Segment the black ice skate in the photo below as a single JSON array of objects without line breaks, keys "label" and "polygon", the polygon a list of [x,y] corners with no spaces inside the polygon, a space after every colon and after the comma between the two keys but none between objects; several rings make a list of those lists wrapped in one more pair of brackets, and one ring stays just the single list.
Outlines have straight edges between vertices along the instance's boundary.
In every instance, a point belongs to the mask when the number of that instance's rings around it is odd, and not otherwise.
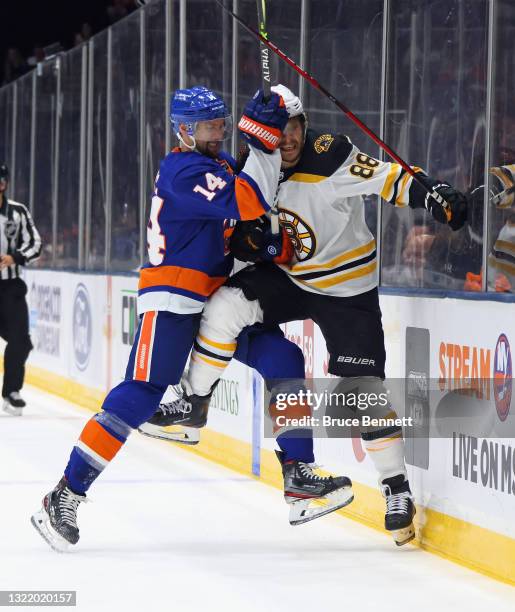
[{"label": "black ice skate", "polygon": [[26,406],[26,402],[22,398],[19,392],[11,392],[9,395],[3,398],[3,410],[12,416],[21,416],[23,408]]},{"label": "black ice skate", "polygon": [[402,474],[390,478],[384,479],[381,484],[381,491],[386,500],[385,529],[391,532],[397,546],[402,546],[415,538],[415,531],[412,520],[416,512],[408,481]]},{"label": "black ice skate", "polygon": [[79,539],[79,530],[77,526],[77,508],[81,502],[87,501],[86,496],[74,493],[68,486],[66,479],[63,477],[56,487],[43,498],[42,509],[31,516],[31,523],[52,548],[58,552],[66,552],[70,544],[76,544]]},{"label": "black ice skate", "polygon": [[344,476],[332,477],[334,476],[322,477],[314,473],[313,469],[309,464],[298,461],[283,462],[283,452],[276,451],[277,456],[282,465],[282,469],[284,481],[284,499],[290,506],[289,521],[291,525],[300,525],[330,513],[351,503],[354,497],[351,480]]},{"label": "black ice skate", "polygon": [[190,445],[198,444],[200,437],[200,429],[206,425],[210,401],[214,388],[207,396],[188,395],[184,392],[181,398],[174,401],[160,404],[158,410],[149,420],[138,428],[139,432],[150,437],[178,442]]}]

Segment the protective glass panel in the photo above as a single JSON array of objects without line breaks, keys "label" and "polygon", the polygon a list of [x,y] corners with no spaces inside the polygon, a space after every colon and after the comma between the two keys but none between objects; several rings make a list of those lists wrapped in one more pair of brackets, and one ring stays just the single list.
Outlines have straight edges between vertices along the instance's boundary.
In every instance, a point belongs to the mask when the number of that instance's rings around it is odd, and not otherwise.
[{"label": "protective glass panel", "polygon": [[[16,124],[15,139],[16,137],[15,160],[15,165],[14,172],[11,172],[11,188],[8,193],[13,199],[29,206],[30,188],[30,178],[32,114],[33,80],[33,74],[29,74],[17,80],[17,95]],[[53,143],[52,134],[47,134],[48,140],[42,150],[47,150],[51,143]],[[47,217],[50,221],[51,208],[47,210]],[[50,156],[45,156],[45,161],[50,165]]]},{"label": "protective glass panel", "polygon": [[56,242],[55,265],[60,268],[76,268],[78,264],[80,172],[81,128],[81,90],[82,68],[82,46],[62,55],[60,59],[59,148],[58,172],[57,229]]},{"label": "protective glass panel", "polygon": [[[483,182],[485,155],[485,124],[488,2],[484,0],[469,1],[453,0],[399,0],[390,3],[387,99],[385,140],[409,163],[423,168],[431,176],[448,182],[458,189],[471,195]],[[483,198],[471,196],[469,212],[469,225],[454,234],[448,227],[434,222],[425,210],[396,210],[390,204],[382,203],[382,254],[381,279],[383,285],[462,290],[475,290],[482,261]]]},{"label": "protective glass panel", "polygon": [[58,64],[54,59],[39,66],[36,75],[36,130],[34,188],[33,217],[42,239],[42,250],[40,258],[34,264],[46,268],[54,263],[53,228],[54,214],[53,210],[54,192],[54,165],[57,153],[56,140],[57,94],[57,76]]},{"label": "protective glass panel", "polygon": [[[232,67],[232,18],[218,6],[213,4],[210,0],[203,0],[188,6],[187,19],[187,87],[202,85],[213,90],[224,99],[227,105],[231,107]],[[231,152],[231,139],[224,141],[223,149]]]},{"label": "protective glass panel", "polygon": [[94,37],[91,43],[93,51],[93,63],[91,72],[92,78],[89,82],[89,100],[91,104],[88,112],[90,120],[89,131],[90,146],[88,153],[90,168],[90,183],[88,187],[89,198],[86,222],[86,268],[93,270],[105,270],[106,222],[106,147],[107,93],[107,32],[103,32]]},{"label": "protective glass panel", "polygon": [[512,51],[515,32],[515,12],[512,0],[502,0],[497,3],[495,50],[494,55],[493,90],[492,94],[493,106],[493,116],[491,132],[491,159],[489,175],[488,234],[488,242],[489,252],[487,264],[488,271],[487,286],[489,291],[515,293],[515,111],[513,103],[515,92],[513,77],[515,70],[515,58]]},{"label": "protective glass panel", "polygon": [[[165,71],[166,67],[165,20],[165,1],[156,1],[145,8],[145,17],[146,57],[145,74],[146,78],[145,123],[146,144],[145,151],[145,197],[144,201],[145,211],[144,220],[148,219],[155,178],[159,168],[159,163],[166,153],[166,131],[170,129],[170,123],[168,119],[168,95],[166,91]],[[142,256],[146,257],[146,249]]]},{"label": "protective glass panel", "polygon": [[138,270],[140,262],[139,246],[140,242],[139,186],[140,166],[139,144],[140,126],[140,16],[139,12],[112,27],[112,114],[111,123],[112,187],[111,210],[110,261],[109,266],[112,271],[123,271]]},{"label": "protective glass panel", "polygon": [[[300,56],[300,46],[301,0],[286,0],[282,2],[267,2],[267,26],[269,38],[284,52],[298,63]],[[233,109],[236,123],[239,119],[247,102],[262,85],[260,54],[260,46],[258,41],[244,30],[239,27],[238,32],[238,99],[237,108]],[[299,79],[297,73],[270,51],[269,56],[270,75],[272,84],[280,83],[288,87],[297,94],[299,87]],[[239,2],[238,12],[247,23],[257,28],[257,9],[255,0],[246,0]],[[242,145],[240,139],[238,145]]]},{"label": "protective glass panel", "polygon": [[[365,3],[360,0],[347,0],[340,2],[324,0],[311,4],[310,25],[307,38],[308,48],[307,70],[338,99],[342,102],[376,133],[380,130],[383,10],[383,0],[370,0]],[[310,126],[317,130],[346,134],[359,149],[376,158],[379,153],[377,145],[358,128],[330,101],[306,83],[304,99]],[[369,195],[365,200],[365,211],[367,224],[375,236],[377,222],[379,197]]]},{"label": "protective glass panel", "polygon": [[13,95],[14,89],[13,84],[0,88],[0,164],[6,164],[11,167],[12,139],[13,102]]}]

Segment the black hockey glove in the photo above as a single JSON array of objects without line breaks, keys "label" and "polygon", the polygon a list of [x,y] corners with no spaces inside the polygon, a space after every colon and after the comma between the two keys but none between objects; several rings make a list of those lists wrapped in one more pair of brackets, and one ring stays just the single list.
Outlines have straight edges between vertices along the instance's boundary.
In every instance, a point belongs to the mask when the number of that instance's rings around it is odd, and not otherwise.
[{"label": "black hockey glove", "polygon": [[249,221],[239,221],[236,226],[230,240],[230,250],[235,257],[241,261],[249,262],[272,261],[275,263],[286,263],[290,261],[293,255],[293,246],[285,230],[281,228],[280,233],[276,234],[272,233],[269,221],[265,216],[257,219]]},{"label": "black hockey glove", "polygon": [[446,183],[438,183],[432,187],[448,204],[447,209],[429,194],[426,195],[425,202],[425,207],[431,214],[435,220],[441,223],[449,225],[453,231],[459,230],[465,223],[467,219],[467,200],[464,194],[456,190]]},{"label": "black hockey glove", "polygon": [[271,153],[277,149],[283,131],[288,121],[288,114],[282,97],[273,92],[265,103],[262,89],[258,90],[254,96],[245,107],[243,115],[239,122],[238,127],[242,135],[247,141],[251,145],[267,153]]}]

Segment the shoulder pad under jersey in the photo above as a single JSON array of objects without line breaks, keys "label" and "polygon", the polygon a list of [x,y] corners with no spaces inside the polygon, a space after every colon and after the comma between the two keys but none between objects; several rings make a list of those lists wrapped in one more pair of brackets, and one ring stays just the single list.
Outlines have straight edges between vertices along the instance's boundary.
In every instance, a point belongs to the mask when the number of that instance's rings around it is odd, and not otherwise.
[{"label": "shoulder pad under jersey", "polygon": [[353,146],[348,137],[340,134],[332,134],[328,132],[319,132],[308,128],[302,156],[297,166],[293,169],[295,173],[304,173],[327,177],[332,175],[345,161],[351,153]]},{"label": "shoulder pad under jersey", "polygon": [[[196,152],[171,152],[161,162],[159,175],[157,186],[172,192],[172,185],[176,176],[180,174],[181,179],[192,177],[197,177],[206,173],[215,173],[221,169],[227,170],[222,164],[214,159]],[[232,159],[228,155],[227,164]]]}]

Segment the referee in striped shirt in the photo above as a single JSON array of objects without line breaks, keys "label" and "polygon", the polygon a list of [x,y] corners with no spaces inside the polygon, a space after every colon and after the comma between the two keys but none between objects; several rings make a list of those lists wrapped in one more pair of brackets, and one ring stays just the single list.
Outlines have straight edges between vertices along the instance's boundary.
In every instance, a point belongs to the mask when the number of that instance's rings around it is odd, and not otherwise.
[{"label": "referee in striped shirt", "polygon": [[26,360],[32,348],[29,332],[29,320],[26,300],[27,286],[20,276],[22,267],[39,257],[41,249],[41,239],[28,210],[24,205],[10,200],[6,196],[9,174],[6,164],[0,166],[0,335],[7,343],[4,355],[4,372],[2,392],[4,411],[14,416],[21,416],[25,402],[19,394],[23,385]]}]

